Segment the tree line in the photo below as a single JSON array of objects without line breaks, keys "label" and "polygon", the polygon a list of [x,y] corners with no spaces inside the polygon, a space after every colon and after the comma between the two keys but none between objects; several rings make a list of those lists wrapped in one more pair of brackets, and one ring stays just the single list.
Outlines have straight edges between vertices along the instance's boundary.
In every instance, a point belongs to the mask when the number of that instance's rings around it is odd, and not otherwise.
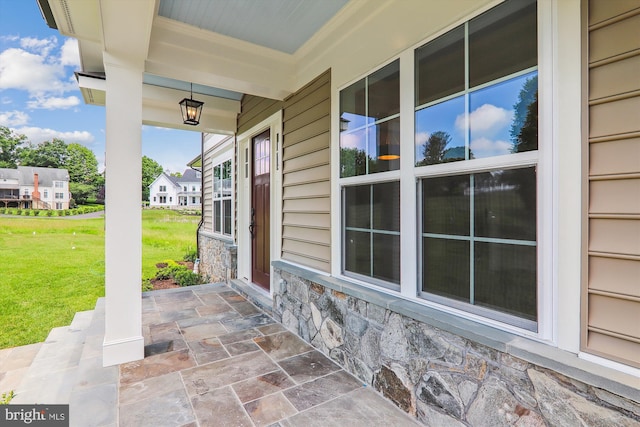
[{"label": "tree line", "polygon": [[[98,162],[92,150],[78,143],[69,143],[57,138],[37,144],[30,142],[25,135],[17,134],[7,127],[0,126],[0,168],[15,168],[19,166],[28,166],[66,169],[69,173],[69,189],[76,204],[82,204],[92,201],[99,203],[104,203],[104,187],[105,183],[104,172],[100,173],[98,169]],[[154,160],[144,155],[141,162],[142,172],[142,201],[149,201],[149,186],[163,171],[162,166]]]}]

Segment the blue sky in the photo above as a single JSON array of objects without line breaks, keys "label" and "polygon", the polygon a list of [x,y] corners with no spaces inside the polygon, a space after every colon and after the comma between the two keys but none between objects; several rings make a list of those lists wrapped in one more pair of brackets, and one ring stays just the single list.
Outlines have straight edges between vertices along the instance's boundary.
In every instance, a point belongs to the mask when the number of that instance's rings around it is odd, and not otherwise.
[{"label": "blue sky", "polygon": [[[63,37],[59,32],[48,27],[40,13],[36,0],[0,0],[0,126],[5,126],[20,134],[24,134],[33,144],[57,138],[69,143],[79,143],[94,151],[101,171],[104,167],[105,133],[105,107],[85,105],[73,73],[80,69],[77,44],[74,39]],[[155,160],[170,172],[184,172],[187,163],[200,153],[200,133],[144,126],[142,130],[142,153]],[[176,114],[179,114],[179,107],[176,100]]]}]

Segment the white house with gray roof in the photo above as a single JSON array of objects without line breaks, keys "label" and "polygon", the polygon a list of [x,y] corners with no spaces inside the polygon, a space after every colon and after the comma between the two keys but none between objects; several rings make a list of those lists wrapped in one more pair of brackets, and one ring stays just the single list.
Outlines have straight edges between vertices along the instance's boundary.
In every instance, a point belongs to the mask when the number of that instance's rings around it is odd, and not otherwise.
[{"label": "white house with gray roof", "polygon": [[43,209],[60,210],[69,209],[71,194],[69,190],[69,172],[65,169],[25,166],[18,166],[17,169],[5,168],[0,168],[0,207],[11,207],[27,209]]},{"label": "white house with gray roof", "polygon": [[182,208],[201,208],[201,172],[191,169],[187,169],[181,177],[172,176],[164,172],[159,175],[150,186],[150,193],[149,199],[150,203],[150,207],[157,207],[177,209]]}]

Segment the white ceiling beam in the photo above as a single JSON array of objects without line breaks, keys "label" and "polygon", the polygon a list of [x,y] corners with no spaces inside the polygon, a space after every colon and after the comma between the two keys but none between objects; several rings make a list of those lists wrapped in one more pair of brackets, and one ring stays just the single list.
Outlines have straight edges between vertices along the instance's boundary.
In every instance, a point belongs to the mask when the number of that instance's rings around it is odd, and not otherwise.
[{"label": "white ceiling beam", "polygon": [[114,56],[136,61],[144,61],[147,56],[153,21],[156,10],[155,0],[100,0],[100,14],[102,22],[104,51]]}]

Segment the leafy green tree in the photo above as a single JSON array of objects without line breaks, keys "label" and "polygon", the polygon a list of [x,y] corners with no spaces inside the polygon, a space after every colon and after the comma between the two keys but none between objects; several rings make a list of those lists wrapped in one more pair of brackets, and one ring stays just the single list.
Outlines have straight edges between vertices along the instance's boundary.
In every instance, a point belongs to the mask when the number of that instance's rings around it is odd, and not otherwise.
[{"label": "leafy green tree", "polygon": [[182,173],[178,172],[174,172],[170,174],[170,176],[180,178],[182,177]]},{"label": "leafy green tree", "polygon": [[94,190],[102,183],[102,178],[98,171],[98,163],[94,153],[89,148],[77,143],[72,143],[67,145],[67,160],[63,166],[68,170],[71,182],[93,186]]},{"label": "leafy green tree", "polygon": [[367,156],[365,151],[355,148],[341,148],[340,153],[341,177],[347,177],[361,175],[366,173]]},{"label": "leafy green tree", "polygon": [[163,167],[158,163],[154,160],[146,156],[142,156],[142,201],[149,201],[149,187],[154,180],[163,172]]},{"label": "leafy green tree", "polygon": [[[537,76],[526,80],[523,85],[519,93],[517,102],[513,105],[514,111],[514,118],[510,130],[510,135],[513,145],[512,152],[522,152],[537,149],[537,133],[538,81]],[[525,131],[524,140],[522,132]]]},{"label": "leafy green tree", "polygon": [[8,128],[0,125],[0,168],[16,168],[19,162],[21,147],[26,141],[26,136],[16,134]]},{"label": "leafy green tree", "polygon": [[447,146],[451,140],[449,133],[442,131],[436,131],[431,134],[423,146],[423,153],[424,159],[420,161],[417,165],[420,166],[430,165],[442,163],[445,161],[444,156]]},{"label": "leafy green tree", "polygon": [[69,187],[71,193],[74,199],[77,204],[82,204],[86,203],[89,198],[95,197],[97,189],[94,185],[87,184],[75,182],[70,182]]},{"label": "leafy green tree", "polygon": [[57,168],[65,168],[68,163],[69,155],[67,144],[61,139],[54,138],[52,141],[46,141],[38,145],[30,144],[21,151],[20,156],[20,164],[24,166],[46,167]]}]

